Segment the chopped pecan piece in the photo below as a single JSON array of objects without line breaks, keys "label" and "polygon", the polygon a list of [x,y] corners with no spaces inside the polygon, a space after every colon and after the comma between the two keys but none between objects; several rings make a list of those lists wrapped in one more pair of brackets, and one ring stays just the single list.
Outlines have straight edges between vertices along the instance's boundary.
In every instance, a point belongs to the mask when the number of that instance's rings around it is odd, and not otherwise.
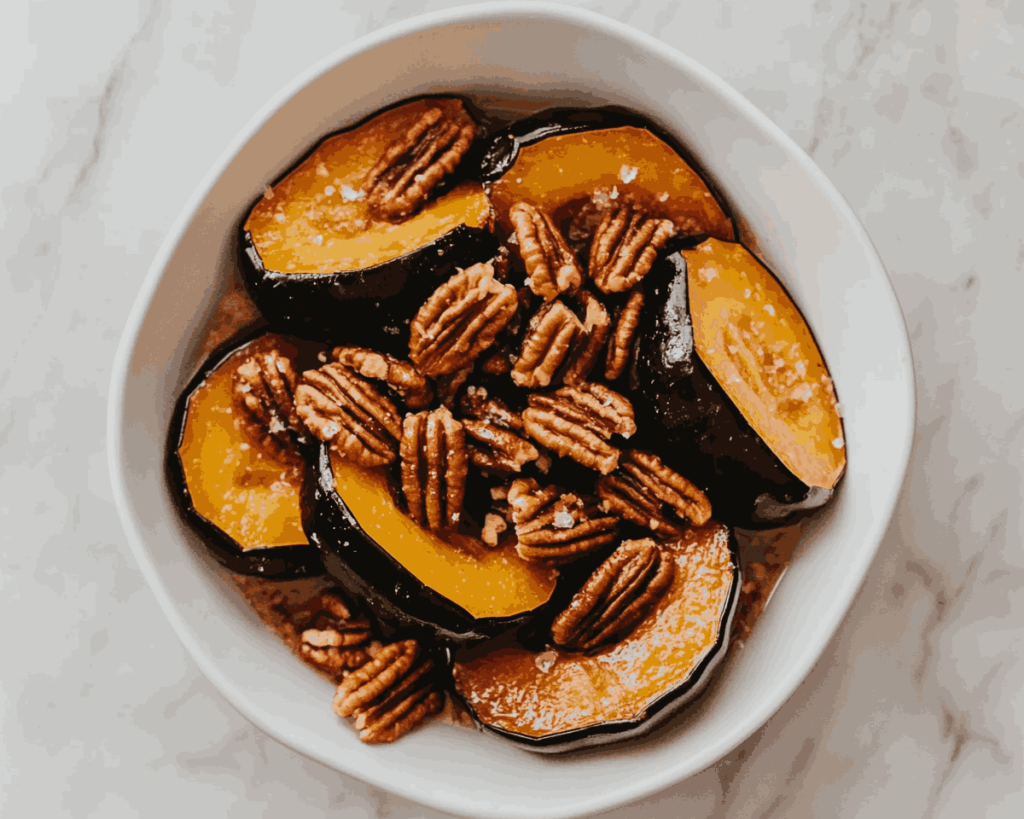
[{"label": "chopped pecan piece", "polygon": [[625,541],[596,570],[572,600],[568,608],[556,617],[552,625],[552,638],[555,644],[573,650],[588,651],[627,635],[666,591],[674,578],[675,565],[649,537],[642,540]]},{"label": "chopped pecan piece", "polygon": [[605,369],[605,378],[610,381],[618,379],[624,371],[630,356],[644,301],[643,292],[638,288],[634,288],[625,305],[620,308],[616,314],[615,326],[608,347]]},{"label": "chopped pecan piece", "polygon": [[297,412],[311,432],[322,441],[331,442],[334,449],[344,457],[364,466],[378,466],[393,462],[397,455],[398,441],[401,436],[401,416],[393,403],[381,394],[368,382],[340,363],[330,363],[318,369],[305,372],[296,392]]},{"label": "chopped pecan piece", "polygon": [[606,293],[619,292],[629,289],[642,279],[649,271],[659,251],[675,233],[675,227],[671,221],[650,216],[634,204],[626,202],[606,210],[594,234],[590,255],[589,274],[599,289]]},{"label": "chopped pecan piece", "polygon": [[[623,458],[618,471],[598,480],[597,489],[604,509],[640,526],[648,528],[659,538],[675,537],[682,533],[686,521],[700,527],[710,519],[711,507],[707,497],[689,481],[662,463],[658,457],[650,453],[630,449]],[[676,519],[669,515],[674,511]]]},{"label": "chopped pecan piece", "polygon": [[436,290],[418,312],[410,327],[410,358],[421,373],[433,377],[449,374],[468,366],[485,350],[493,344],[497,335],[509,322],[515,314],[518,302],[515,288],[496,281],[490,264],[478,264],[457,274]]},{"label": "chopped pecan piece", "polygon": [[443,695],[438,686],[433,661],[422,655],[419,645],[414,639],[385,645],[371,661],[345,677],[337,689],[334,700],[334,711],[341,717],[355,716],[355,725],[363,742],[372,743],[392,742],[412,730],[428,716],[439,711],[443,704]]},{"label": "chopped pecan piece", "polygon": [[295,407],[295,394],[298,378],[290,359],[276,348],[247,356],[232,375],[232,392],[234,405],[242,410],[235,415],[251,439],[272,446],[282,453],[292,451],[294,442],[304,437],[304,427]]},{"label": "chopped pecan piece", "polygon": [[499,399],[487,398],[486,389],[469,387],[461,402],[461,407],[465,415],[470,416],[462,421],[468,437],[469,460],[480,469],[503,473],[520,472],[523,465],[538,458],[540,453],[534,445],[516,433],[522,429],[523,424],[520,415],[513,412]]},{"label": "chopped pecan piece", "polygon": [[486,545],[493,547],[497,546],[499,542],[501,534],[508,528],[505,520],[501,515],[493,513],[487,513],[485,516],[485,521],[482,531],[481,538]]},{"label": "chopped pecan piece", "polygon": [[447,175],[451,174],[470,147],[476,133],[476,126],[460,102],[456,111],[447,113],[441,107],[432,107],[425,111],[410,129],[397,137],[370,171],[364,184],[370,209],[380,217],[392,221],[399,221],[415,212],[425,203],[431,192]]},{"label": "chopped pecan piece", "polygon": [[460,518],[466,483],[467,457],[463,425],[453,417],[447,408],[442,407],[432,411],[406,415],[403,424],[400,450],[402,487],[410,516],[418,523],[434,530],[439,530],[456,526]]},{"label": "chopped pecan piece", "polygon": [[528,397],[529,406],[522,414],[525,432],[532,438],[562,456],[568,456],[579,463],[607,475],[618,465],[620,451],[606,442],[614,433],[629,438],[636,430],[632,405],[626,398],[602,385],[593,383],[585,383],[575,387],[564,387],[549,395],[534,394]]},{"label": "chopped pecan piece", "polygon": [[402,399],[406,406],[415,411],[428,406],[433,397],[433,392],[429,382],[412,364],[367,348],[344,346],[334,348],[331,354],[332,359],[348,367],[363,377],[381,380],[388,384]]},{"label": "chopped pecan piece", "polygon": [[558,564],[570,561],[613,542],[617,535],[618,521],[615,517],[604,513],[594,500],[581,498],[573,494],[563,494],[561,489],[551,486],[542,488],[534,479],[516,479],[508,491],[508,499],[518,541],[516,550],[525,560]]},{"label": "chopped pecan piece", "polygon": [[519,251],[525,265],[531,291],[549,302],[563,292],[577,288],[582,285],[582,274],[575,257],[549,216],[526,202],[518,202],[511,207],[508,214],[514,228]]}]

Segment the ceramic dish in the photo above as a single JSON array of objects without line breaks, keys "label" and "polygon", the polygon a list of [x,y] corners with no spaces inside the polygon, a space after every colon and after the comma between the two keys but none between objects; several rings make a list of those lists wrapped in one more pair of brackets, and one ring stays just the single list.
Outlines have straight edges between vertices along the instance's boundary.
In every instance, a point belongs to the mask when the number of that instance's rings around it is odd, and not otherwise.
[{"label": "ceramic dish", "polygon": [[[885,271],[855,215],[817,167],[769,120],[723,81],[667,45],[589,12],[532,3],[496,3],[424,16],[365,37],[310,69],[268,103],[227,149],[180,215],[148,273],[123,335],[114,369],[109,412],[109,455],[117,505],[136,558],[177,634],[206,675],[242,714],[289,747],[357,778],[442,810],[472,815],[562,817],[588,814],[643,797],[714,763],[759,728],[795,690],[822,652],[849,607],[888,524],[909,457],[914,417],[913,374],[905,326]],[[564,105],[620,105],[638,111],[678,138],[717,185],[748,243],[776,271],[807,318],[828,361],[844,411],[848,453],[848,469],[835,502],[808,527],[800,550],[748,644],[696,704],[643,741],[555,758],[532,755],[490,736],[447,724],[432,724],[391,746],[367,747],[329,709],[332,686],[299,663],[230,590],[176,510],[163,466],[169,419],[177,395],[199,363],[202,332],[236,269],[238,225],[267,182],[276,178],[323,136],[401,98],[435,92],[467,94],[481,100],[512,97]]]}]

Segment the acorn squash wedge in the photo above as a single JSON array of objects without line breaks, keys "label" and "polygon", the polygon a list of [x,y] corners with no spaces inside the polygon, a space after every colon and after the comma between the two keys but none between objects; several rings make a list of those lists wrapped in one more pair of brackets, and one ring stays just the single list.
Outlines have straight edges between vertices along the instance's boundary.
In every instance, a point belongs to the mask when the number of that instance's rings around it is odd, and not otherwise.
[{"label": "acorn squash wedge", "polygon": [[455,652],[453,667],[454,691],[480,726],[536,752],[560,752],[624,740],[645,733],[695,698],[710,680],[713,671],[725,654],[741,581],[736,540],[726,526],[710,522],[660,546],[675,563],[673,581],[654,606],[624,639],[590,652],[569,651],[555,646],[536,651],[521,645],[495,641]]},{"label": "acorn squash wedge", "polygon": [[354,597],[364,600],[372,613],[388,626],[409,634],[426,635],[447,644],[468,644],[524,626],[549,609],[556,588],[557,570],[526,562],[516,553],[514,538],[493,548],[458,532],[435,533],[417,523],[396,504],[386,468],[364,468],[342,458],[326,444],[320,448],[316,481],[310,484],[307,530],[310,540],[320,548],[327,571]]},{"label": "acorn squash wedge", "polygon": [[659,451],[668,463],[686,464],[687,475],[707,491],[717,516],[733,525],[760,528],[782,525],[821,507],[832,496],[847,463],[843,428],[829,372],[806,321],[776,278],[742,245],[709,239],[694,248],[667,255],[657,262],[645,281],[646,295],[631,374],[631,386],[645,398],[637,405],[645,411],[647,433],[655,431],[663,442]]},{"label": "acorn squash wedge", "polygon": [[303,455],[310,452],[312,443],[298,419],[288,414],[286,398],[280,395],[301,368],[315,358],[318,347],[260,329],[255,336],[230,342],[210,357],[183,392],[173,415],[168,451],[168,467],[175,494],[190,524],[200,533],[215,558],[232,572],[284,579],[324,573],[317,548],[310,544],[303,530],[300,500],[308,469]]},{"label": "acorn squash wedge", "polygon": [[678,235],[708,234],[732,241],[735,235],[732,223],[700,174],[684,158],[678,146],[642,118],[612,109],[572,109],[547,111],[512,124],[489,139],[481,163],[481,178],[487,187],[498,218],[506,232],[511,232],[510,208],[522,200],[548,214],[573,241],[575,230],[588,234],[593,225],[572,224],[576,218],[586,218],[585,209],[592,209],[591,217],[599,220],[601,207],[618,199],[632,202],[651,215],[672,220]]},{"label": "acorn squash wedge", "polygon": [[[256,202],[241,229],[246,286],[265,318],[282,331],[336,343],[355,343],[385,352],[402,353],[408,340],[408,321],[433,290],[459,268],[489,259],[498,247],[492,232],[493,212],[481,184],[465,178],[467,168],[475,164],[471,142],[476,125],[460,99],[439,97],[409,101],[377,114],[350,129],[328,137]],[[436,183],[419,189],[423,176]],[[399,205],[389,209],[381,204],[397,201]]]}]

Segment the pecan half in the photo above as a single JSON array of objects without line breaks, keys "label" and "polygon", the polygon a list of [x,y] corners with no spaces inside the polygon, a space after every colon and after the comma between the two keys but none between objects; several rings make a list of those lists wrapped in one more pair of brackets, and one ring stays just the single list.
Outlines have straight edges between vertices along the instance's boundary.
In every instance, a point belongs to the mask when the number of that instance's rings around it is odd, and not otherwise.
[{"label": "pecan half", "polygon": [[529,389],[541,388],[550,385],[573,352],[585,339],[586,332],[583,325],[572,311],[558,299],[544,305],[532,318],[523,341],[520,354],[511,372],[511,378],[516,385]]},{"label": "pecan half", "polygon": [[628,362],[636,332],[639,324],[640,316],[644,301],[643,292],[638,288],[634,288],[625,304],[616,312],[615,325],[608,347],[605,368],[605,378],[610,381],[618,379],[623,373]]},{"label": "pecan half", "polygon": [[536,460],[540,453],[533,444],[516,433],[522,430],[522,420],[518,413],[513,412],[499,399],[487,397],[486,388],[469,387],[460,404],[463,413],[469,417],[462,421],[468,437],[467,442],[470,461],[481,469],[505,474],[520,472],[524,464]]},{"label": "pecan half", "polygon": [[607,210],[595,231],[590,252],[589,274],[599,289],[606,293],[619,292],[629,289],[643,278],[649,271],[659,251],[675,233],[675,226],[670,220],[651,217],[635,204],[626,202]]},{"label": "pecan half", "polygon": [[562,490],[554,486],[542,487],[533,479],[516,479],[508,491],[508,498],[517,537],[517,551],[524,560],[556,564],[565,563],[614,542],[618,529],[618,519],[601,511],[600,505],[593,500],[581,498],[573,494],[563,494]]},{"label": "pecan half", "polygon": [[330,363],[318,369],[305,372],[296,392],[297,413],[312,433],[321,441],[330,442],[336,451],[344,457],[364,466],[378,466],[393,462],[397,455],[397,444],[401,434],[401,417],[393,403],[381,394],[368,382],[340,363]]},{"label": "pecan half", "polygon": [[418,312],[410,327],[410,358],[421,373],[435,378],[462,369],[493,344],[497,335],[509,322],[515,314],[518,303],[515,287],[497,282],[490,264],[478,264],[455,275],[435,291]]},{"label": "pecan half", "polygon": [[562,456],[568,456],[579,463],[607,475],[618,465],[620,451],[606,442],[614,433],[629,438],[636,430],[632,405],[625,397],[600,384],[587,383],[574,387],[564,387],[549,395],[534,394],[528,397],[529,406],[522,414],[525,432],[532,438]]},{"label": "pecan half", "polygon": [[648,528],[661,539],[680,535],[686,522],[701,526],[711,518],[711,507],[707,497],[689,481],[662,463],[658,457],[650,453],[630,449],[624,456],[617,472],[597,480],[597,491],[604,509],[640,526]]},{"label": "pecan half", "polygon": [[293,613],[291,618],[296,630],[301,630],[297,642],[297,650],[301,659],[319,671],[337,680],[348,670],[360,667],[370,659],[369,644],[372,639],[370,622],[363,618],[354,616],[345,600],[335,591],[325,590],[306,603],[301,610]]},{"label": "pecan half", "polygon": [[447,112],[440,107],[431,107],[421,115],[414,125],[394,140],[368,174],[364,187],[367,192],[367,202],[372,212],[382,218],[392,221],[399,221],[415,212],[425,203],[433,189],[448,175],[452,173],[471,145],[476,133],[476,126],[460,102]]},{"label": "pecan half", "polygon": [[235,415],[251,439],[274,447],[281,452],[291,452],[296,440],[302,440],[305,429],[295,407],[295,394],[298,378],[290,359],[275,347],[246,357],[232,375],[232,396],[235,407],[242,410]]},{"label": "pecan half", "polygon": [[331,354],[332,359],[348,367],[363,377],[381,380],[388,384],[401,398],[407,407],[417,410],[428,406],[433,397],[433,392],[429,382],[412,364],[367,348],[346,346],[334,348]]},{"label": "pecan half", "polygon": [[509,218],[514,228],[519,251],[525,265],[531,291],[546,301],[553,299],[563,292],[577,288],[582,285],[582,274],[575,257],[549,216],[526,202],[518,202],[509,209]]},{"label": "pecan half", "polygon": [[561,379],[566,385],[576,385],[585,381],[596,363],[610,331],[610,317],[603,304],[587,290],[579,289],[575,295],[584,312],[583,325],[585,333],[585,341],[579,343],[570,356],[569,364]]},{"label": "pecan half", "polygon": [[428,716],[439,711],[443,704],[443,695],[438,686],[433,661],[423,656],[419,645],[414,639],[385,645],[369,663],[345,677],[337,689],[333,705],[335,713],[342,717],[356,717],[355,725],[363,742],[372,743],[392,742],[412,730]]},{"label": "pecan half", "polygon": [[568,608],[556,617],[552,625],[552,639],[555,644],[573,650],[588,651],[627,635],[666,591],[674,578],[675,565],[650,538],[639,540],[625,541],[596,570],[572,600]]},{"label": "pecan half", "polygon": [[467,457],[463,425],[453,417],[447,408],[442,407],[432,411],[407,415],[403,423],[400,449],[402,487],[410,516],[419,524],[437,530],[456,526],[460,518],[465,490],[467,470]]}]

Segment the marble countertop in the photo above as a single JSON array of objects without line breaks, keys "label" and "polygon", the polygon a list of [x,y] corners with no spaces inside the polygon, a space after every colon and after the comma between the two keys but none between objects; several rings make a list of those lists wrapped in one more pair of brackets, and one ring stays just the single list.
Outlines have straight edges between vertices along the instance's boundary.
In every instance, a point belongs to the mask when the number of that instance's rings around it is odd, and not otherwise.
[{"label": "marble countertop", "polygon": [[[910,330],[917,373],[917,442],[896,514],[857,601],[811,675],[769,723],[718,764],[640,804],[607,813],[614,817],[1024,816],[1024,557],[1021,515],[1024,412],[1020,306],[1024,301],[1024,5],[1012,0],[923,3],[918,0],[823,0],[779,3],[606,1],[574,3],[648,32],[689,54],[735,86],[807,150],[861,218],[889,271]],[[106,396],[118,337],[152,258],[183,204],[224,147],[273,92],[314,61],[365,33],[422,12],[461,4],[420,0],[374,3],[248,0],[106,0],[102,3],[6,1],[0,16],[0,333],[6,357],[0,369],[0,618],[5,625],[0,666],[0,814],[7,816],[319,816],[329,809],[347,817],[440,816],[312,762],[280,745],[237,714],[185,655],[134,562],[113,506],[105,453]]]}]

